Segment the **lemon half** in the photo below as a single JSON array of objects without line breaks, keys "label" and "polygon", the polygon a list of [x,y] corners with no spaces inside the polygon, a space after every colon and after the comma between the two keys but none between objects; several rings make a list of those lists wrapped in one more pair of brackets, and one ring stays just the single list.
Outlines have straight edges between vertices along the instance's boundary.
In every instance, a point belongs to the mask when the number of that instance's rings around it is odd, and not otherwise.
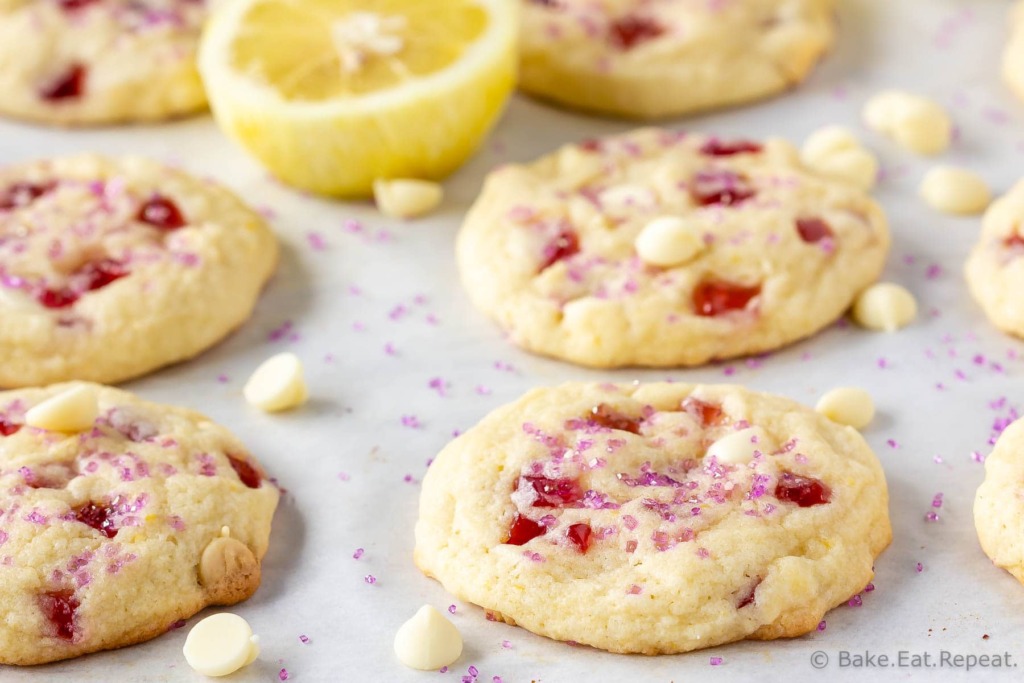
[{"label": "lemon half", "polygon": [[475,151],[498,118],[516,82],[518,0],[236,0],[223,4],[203,34],[199,56],[200,69],[213,112],[221,127],[286,183],[315,193],[338,196],[367,196],[376,178],[440,179],[456,169]]}]

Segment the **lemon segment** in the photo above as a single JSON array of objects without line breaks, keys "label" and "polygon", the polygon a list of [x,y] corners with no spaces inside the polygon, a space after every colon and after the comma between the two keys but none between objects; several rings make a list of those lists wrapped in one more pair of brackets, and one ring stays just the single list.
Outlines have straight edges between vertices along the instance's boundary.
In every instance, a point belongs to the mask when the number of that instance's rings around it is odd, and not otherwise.
[{"label": "lemon segment", "polygon": [[457,168],[474,152],[495,123],[516,83],[518,4],[516,0],[239,0],[223,5],[207,27],[200,48],[199,63],[213,111],[221,127],[286,183],[317,193],[338,196],[369,196],[375,179],[402,178],[440,179]]}]

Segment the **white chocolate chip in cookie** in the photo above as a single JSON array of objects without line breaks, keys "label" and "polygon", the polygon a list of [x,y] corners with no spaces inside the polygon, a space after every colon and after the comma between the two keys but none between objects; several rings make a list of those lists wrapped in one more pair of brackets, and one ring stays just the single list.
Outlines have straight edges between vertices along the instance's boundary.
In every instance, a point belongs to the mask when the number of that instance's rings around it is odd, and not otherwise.
[{"label": "white chocolate chip in cookie", "polygon": [[194,670],[203,675],[213,677],[226,676],[252,663],[259,656],[259,638],[253,634],[247,622],[240,616],[229,613],[220,613],[206,618],[197,623],[189,632],[183,650],[187,662]]},{"label": "white chocolate chip in cookie", "polygon": [[816,411],[824,415],[834,422],[852,427],[856,429],[863,429],[871,422],[875,414],[875,407],[871,395],[863,389],[852,387],[839,387],[829,391],[821,397],[816,406]]},{"label": "white chocolate chip in cookie", "polygon": [[863,116],[865,123],[872,129],[889,136],[900,145],[916,153],[928,155],[938,154],[948,148],[952,138],[952,123],[946,111],[937,103],[927,98],[901,91],[884,91],[871,98],[864,107]]},{"label": "white chocolate chip in cookie", "polygon": [[27,411],[25,415],[25,423],[30,426],[45,430],[72,433],[82,432],[91,429],[99,414],[97,395],[93,387],[85,384],[74,386],[40,403]]},{"label": "white chocolate chip in cookie", "polygon": [[677,217],[665,216],[653,220],[646,224],[636,239],[635,246],[638,255],[646,263],[662,267],[671,267],[684,264],[692,260],[705,249],[706,245],[702,233],[693,223]]},{"label": "white chocolate chip in cookie", "polygon": [[950,166],[939,166],[930,170],[924,178],[919,189],[921,196],[930,207],[945,213],[967,215],[979,214],[985,210],[991,201],[991,191],[985,180],[978,174],[966,169]]},{"label": "white chocolate chip in cookie", "polygon": [[804,143],[800,153],[801,161],[807,168],[824,177],[848,183],[863,190],[869,190],[874,186],[878,172],[878,162],[874,155],[862,146],[859,140],[846,128],[834,125],[824,127],[811,134]]},{"label": "white chocolate chip in cookie", "polygon": [[309,398],[302,364],[298,357],[291,353],[283,353],[271,357],[259,366],[245,385],[243,392],[246,399],[250,404],[267,412],[276,412],[290,409],[302,405]]},{"label": "white chocolate chip in cookie", "polygon": [[917,304],[913,295],[902,286],[892,283],[878,283],[868,288],[859,295],[853,305],[852,314],[854,321],[864,328],[879,331],[893,332],[911,323],[917,316]]},{"label": "white chocolate chip in cookie", "polygon": [[397,657],[404,665],[417,670],[436,670],[454,663],[462,655],[463,643],[459,630],[437,610],[429,605],[423,605],[414,616],[403,624],[396,633],[394,648]]},{"label": "white chocolate chip in cookie", "polygon": [[373,187],[374,197],[378,210],[386,216],[407,219],[424,216],[437,208],[443,200],[443,188],[439,183],[415,179],[380,180],[374,181]]},{"label": "white chocolate chip in cookie", "polygon": [[707,456],[715,458],[719,463],[732,464],[745,464],[753,460],[756,452],[764,454],[771,453],[777,449],[777,445],[769,434],[759,427],[750,427],[732,433],[717,440],[708,448]]}]

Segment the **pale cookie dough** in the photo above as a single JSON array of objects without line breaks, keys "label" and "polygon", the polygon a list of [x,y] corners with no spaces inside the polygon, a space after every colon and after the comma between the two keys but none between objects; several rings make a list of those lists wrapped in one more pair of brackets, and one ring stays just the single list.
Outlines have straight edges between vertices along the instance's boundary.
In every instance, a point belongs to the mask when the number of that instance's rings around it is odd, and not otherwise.
[{"label": "pale cookie dough", "polygon": [[1024,99],[1024,2],[1018,1],[1012,8],[1010,16],[1011,37],[1003,56],[1003,75],[1006,82],[1019,98]]},{"label": "pale cookie dough", "polygon": [[0,386],[31,386],[72,379],[115,383],[191,357],[216,343],[248,318],[277,261],[278,243],[262,219],[231,193],[209,181],[197,179],[154,162],[136,158],[115,159],[83,154],[0,169],[0,358]]},{"label": "pale cookie dough", "polygon": [[[481,606],[495,617],[545,636],[623,653],[677,653],[740,640],[799,636],[815,629],[827,611],[847,601],[872,579],[872,564],[891,539],[886,482],[878,460],[855,429],[843,427],[788,399],[735,387],[664,384],[570,384],[531,391],[515,403],[499,409],[447,446],[433,462],[423,480],[414,559],[419,567],[458,597]],[[741,430],[753,449],[727,448],[737,459],[726,464],[708,453]]]},{"label": "pale cookie dough", "polygon": [[701,135],[646,128],[627,135],[568,146],[527,166],[507,166],[492,173],[457,238],[457,259],[463,283],[472,301],[506,330],[511,340],[526,349],[589,366],[686,366],[771,350],[813,334],[842,315],[857,294],[879,276],[891,242],[883,210],[866,194],[847,184],[828,180],[804,171],[792,146],[783,141],[725,141]]},{"label": "pale cookie dough", "polygon": [[260,584],[260,562],[267,550],[272,518],[280,494],[242,443],[224,428],[189,410],[146,402],[120,390],[88,384],[98,398],[98,415],[89,431],[72,435],[25,426],[25,413],[72,386],[58,384],[47,388],[0,392],[0,574],[0,664],[41,664],[152,639],[209,605],[230,605],[249,598]]},{"label": "pale cookie dough", "polygon": [[519,86],[526,92],[574,108],[633,118],[662,117],[739,104],[775,95],[802,82],[835,39],[833,0],[732,0],[724,3],[705,0],[666,0],[654,3],[643,0],[520,0],[524,4]]},{"label": "pale cookie dough", "polygon": [[984,215],[979,242],[974,247],[967,261],[965,271],[968,286],[974,298],[981,306],[992,323],[1005,332],[1024,338],[1024,181],[1020,181],[1005,195],[993,203]]},{"label": "pale cookie dough", "polygon": [[37,122],[66,125],[97,124],[156,120],[192,113],[205,108],[207,102],[194,61],[200,32],[211,0],[0,0],[0,113]]},{"label": "pale cookie dough", "polygon": [[1021,541],[1022,520],[1024,520],[1024,426],[1023,419],[1012,423],[1000,436],[993,451],[985,460],[985,479],[977,491],[974,506],[974,520],[980,543],[984,551],[998,567],[1005,569],[1024,584],[1024,545]]}]

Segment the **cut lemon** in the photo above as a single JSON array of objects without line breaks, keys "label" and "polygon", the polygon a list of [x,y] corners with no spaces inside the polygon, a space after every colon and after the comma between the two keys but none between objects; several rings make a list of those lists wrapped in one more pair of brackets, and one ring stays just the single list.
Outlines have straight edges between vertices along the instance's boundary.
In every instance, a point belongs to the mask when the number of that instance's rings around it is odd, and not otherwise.
[{"label": "cut lemon", "polygon": [[223,129],[263,162],[279,179],[305,190],[334,196],[368,196],[376,179],[405,178],[438,179],[458,168],[476,149],[499,117],[516,80],[518,0],[235,0],[220,7],[204,33],[200,49],[200,68],[215,117]]}]

